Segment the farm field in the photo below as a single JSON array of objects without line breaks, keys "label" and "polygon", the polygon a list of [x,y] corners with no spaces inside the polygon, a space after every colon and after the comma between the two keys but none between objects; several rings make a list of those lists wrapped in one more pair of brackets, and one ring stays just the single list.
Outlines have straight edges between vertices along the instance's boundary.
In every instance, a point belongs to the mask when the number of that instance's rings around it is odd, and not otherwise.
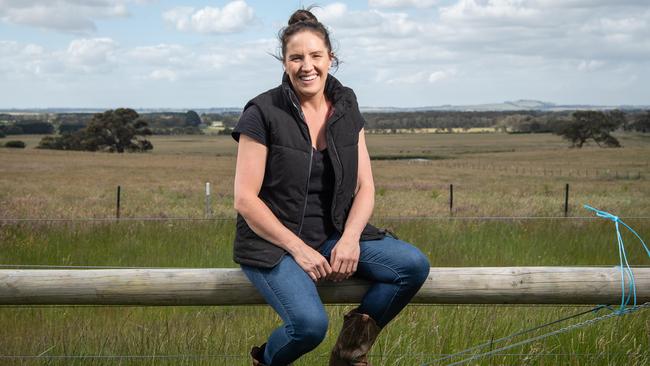
[{"label": "farm field", "polygon": [[[449,185],[454,184],[454,216],[563,216],[565,183],[570,183],[570,216],[583,216],[582,204],[587,204],[616,212],[621,216],[640,216],[650,211],[650,136],[637,134],[618,135],[624,149],[603,149],[591,146],[581,149],[569,149],[566,142],[554,135],[461,134],[439,135],[368,135],[368,145],[373,161],[376,190],[375,217],[418,216],[449,216]],[[233,217],[232,198],[236,145],[229,136],[165,136],[153,138],[154,152],[144,154],[114,154],[42,150],[34,149],[41,137],[32,136],[23,139],[29,145],[26,150],[0,149],[0,218],[103,218],[115,216],[116,187],[121,186],[121,217],[205,217],[205,182],[212,183],[212,209],[216,217]]]},{"label": "farm field", "polygon": [[[593,215],[580,207],[586,203],[621,216],[647,240],[650,236],[650,198],[650,137],[639,135],[618,135],[624,149],[568,149],[560,137],[549,135],[452,135],[368,135],[377,192],[374,223],[394,229],[402,239],[415,243],[429,258],[432,266],[526,266],[619,265],[613,223],[604,220],[576,218]],[[147,267],[233,267],[231,245],[234,234],[232,187],[236,146],[228,136],[187,136],[155,137],[153,153],[122,155],[34,150],[40,136],[29,136],[26,150],[0,149],[0,220],[0,265]],[[0,307],[0,365],[249,365],[248,350],[278,325],[278,318],[268,306],[226,307],[125,307],[115,306],[15,307]],[[373,365],[445,365],[463,358],[433,361],[448,354],[589,309],[583,306],[527,306],[411,305],[384,330],[371,354]],[[650,361],[650,311],[644,310],[531,343],[497,355],[469,362],[473,365],[647,365]],[[115,188],[122,185],[122,218],[167,217],[204,218],[204,182],[212,182],[214,220],[122,221],[14,221],[10,219],[59,219],[110,218],[115,216]],[[328,306],[331,327],[324,342],[295,365],[324,365],[337,335],[344,313],[354,305]],[[633,236],[624,234],[631,264],[650,265],[650,260]],[[570,220],[548,218],[563,216],[564,184],[570,183]],[[546,329],[553,330],[610,312],[606,309]],[[536,216],[528,219],[486,220],[478,216]],[[454,184],[454,212],[450,218],[448,195],[449,184]],[[493,344],[484,351],[507,344]]]}]

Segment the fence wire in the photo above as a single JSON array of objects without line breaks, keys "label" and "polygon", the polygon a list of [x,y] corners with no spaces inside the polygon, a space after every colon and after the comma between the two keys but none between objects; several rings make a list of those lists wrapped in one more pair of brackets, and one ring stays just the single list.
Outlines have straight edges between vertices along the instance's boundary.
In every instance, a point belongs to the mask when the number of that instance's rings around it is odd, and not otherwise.
[{"label": "fence wire", "polygon": [[[217,358],[240,359],[249,359],[250,355],[234,354],[205,354],[207,355],[193,354],[157,355],[47,355],[0,355],[0,359],[28,360],[41,359],[50,359],[54,360],[61,359],[67,360],[84,359],[116,360],[133,359],[162,359],[160,360],[171,359],[175,360],[182,359],[213,359]],[[489,357],[599,357],[626,356],[630,357],[639,356],[650,356],[650,352],[642,353],[613,352],[573,353],[567,352],[551,352],[547,353],[504,353],[489,355]],[[392,354],[370,353],[367,355],[372,358],[404,357],[415,358],[424,358],[452,356],[454,354],[446,353],[424,353]],[[325,359],[329,358],[329,354],[320,354],[315,357]]]},{"label": "fence wire", "polygon": [[[0,218],[0,224],[42,222],[144,222],[191,221],[198,221],[202,222],[219,221],[235,221],[237,217],[214,217],[210,218],[188,217],[109,217],[105,218]],[[434,220],[449,221],[512,221],[557,220],[561,221],[566,220],[598,220],[598,217],[590,216],[489,216],[374,216],[371,220],[400,221]],[[650,220],[650,216],[625,216],[619,218],[626,220]]]}]

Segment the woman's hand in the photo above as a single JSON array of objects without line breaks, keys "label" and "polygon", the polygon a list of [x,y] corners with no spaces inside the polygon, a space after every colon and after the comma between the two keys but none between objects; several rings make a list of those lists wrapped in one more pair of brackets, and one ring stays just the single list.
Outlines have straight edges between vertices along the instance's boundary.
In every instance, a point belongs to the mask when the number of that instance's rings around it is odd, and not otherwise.
[{"label": "woman's hand", "polygon": [[301,268],[311,277],[314,282],[317,282],[321,279],[329,277],[332,271],[331,267],[324,256],[323,256],[317,251],[305,244],[302,244],[297,251],[293,252],[292,255],[294,259]]},{"label": "woman's hand", "polygon": [[352,276],[356,271],[360,253],[359,241],[343,236],[342,236],[332,250],[330,260],[332,271],[328,279],[329,279],[335,282],[339,282]]}]

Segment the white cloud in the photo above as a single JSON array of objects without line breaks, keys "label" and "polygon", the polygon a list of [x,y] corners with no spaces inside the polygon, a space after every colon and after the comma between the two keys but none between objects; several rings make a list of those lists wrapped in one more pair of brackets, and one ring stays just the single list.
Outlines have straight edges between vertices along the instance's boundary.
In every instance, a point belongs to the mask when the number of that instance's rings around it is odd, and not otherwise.
[{"label": "white cloud", "polygon": [[195,9],[191,7],[176,7],[163,13],[162,18],[167,22],[175,26],[178,30],[182,31],[186,31],[191,30],[191,17]]},{"label": "white cloud", "polygon": [[583,60],[578,64],[577,68],[579,71],[588,72],[597,70],[601,68],[605,65],[605,62],[597,60]]},{"label": "white cloud", "polygon": [[181,31],[194,31],[202,33],[229,33],[241,31],[251,24],[254,19],[254,10],[244,0],[237,0],[227,3],[223,8],[211,7],[205,7],[199,10],[189,7],[177,7],[166,11],[163,15],[163,19],[169,23],[173,24],[175,28]]},{"label": "white cloud", "polygon": [[446,7],[440,8],[440,16],[443,20],[452,21],[477,21],[483,19],[490,19],[509,20],[517,22],[524,22],[540,13],[539,9],[530,6],[529,1],[521,0],[489,0],[485,1],[475,0],[460,0],[456,4]]},{"label": "white cloud", "polygon": [[369,0],[368,3],[370,7],[381,8],[409,8],[407,7],[424,8],[431,7],[435,5],[440,1],[437,0]]},{"label": "white cloud", "polygon": [[149,78],[153,80],[166,80],[172,82],[176,81],[178,78],[178,76],[176,72],[172,70],[168,69],[155,69],[157,70],[153,70],[149,75]]},{"label": "white cloud", "polygon": [[647,6],[647,0],[617,0],[615,3],[610,0],[529,0],[528,2],[533,5],[538,7],[555,8],[555,9],[562,8],[591,8],[591,9],[600,7],[625,6]]},{"label": "white cloud", "polygon": [[434,83],[453,77],[457,73],[456,69],[452,68],[453,69],[445,70],[441,70],[433,72],[429,75],[428,80],[429,83]]},{"label": "white cloud", "polygon": [[65,60],[70,67],[87,73],[94,72],[101,70],[105,71],[113,67],[117,60],[115,53],[117,48],[116,42],[109,38],[94,38],[90,39],[77,39],[70,42],[65,55]]},{"label": "white cloud", "polygon": [[450,68],[445,70],[439,70],[431,72],[423,71],[410,74],[403,74],[398,76],[388,77],[390,73],[384,70],[378,74],[378,81],[391,85],[396,84],[419,84],[428,83],[433,84],[451,78],[457,74],[457,70],[454,68]]},{"label": "white cloud", "polygon": [[127,56],[131,59],[141,64],[157,66],[164,65],[185,65],[193,60],[196,54],[191,50],[184,46],[175,44],[162,44],[147,46],[138,46],[127,52]]},{"label": "white cloud", "polygon": [[348,10],[347,5],[340,3],[334,3],[324,7],[314,9],[314,13],[319,19],[322,22],[333,29],[335,34],[340,37],[355,38],[363,35],[367,35],[375,37],[400,37],[412,35],[421,30],[420,25],[411,19],[407,13],[401,12],[384,12],[373,9],[362,11],[352,10]]},{"label": "white cloud", "polygon": [[396,76],[383,80],[383,78],[379,78],[378,81],[382,82],[384,80],[387,85],[400,84],[413,84],[425,82],[427,78],[427,72],[418,72],[414,74],[409,74]]},{"label": "white cloud", "polygon": [[94,0],[90,1],[70,0],[59,0],[55,1],[41,0],[0,0],[0,18],[2,22],[75,33],[88,33],[96,30],[95,20],[102,19],[129,16],[128,4],[134,2],[142,4],[142,0]]}]

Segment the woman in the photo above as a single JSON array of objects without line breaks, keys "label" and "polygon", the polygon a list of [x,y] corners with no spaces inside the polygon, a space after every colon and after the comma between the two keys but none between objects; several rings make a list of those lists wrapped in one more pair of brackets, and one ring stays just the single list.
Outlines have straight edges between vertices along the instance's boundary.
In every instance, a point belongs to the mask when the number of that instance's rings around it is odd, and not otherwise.
[{"label": "woman", "polygon": [[430,263],[416,247],[388,235],[367,223],[374,207],[374,184],[363,129],[363,121],[353,91],[341,85],[328,71],[339,62],[332,51],[328,31],[309,10],[298,10],[290,18],[287,26],[280,32],[281,60],[285,71],[281,85],[260,95],[248,102],[232,136],[239,142],[235,178],[235,208],[238,213],[234,257],[252,283],[285,323],[272,332],[266,343],[252,349],[253,365],[287,365],[314,348],[324,339],[328,326],[327,314],[316,290],[316,284],[324,280],[341,281],[354,275],[374,282],[358,308],[345,315],[343,328],[330,357],[330,365],[368,365],[367,354],[381,329],[400,312],[417,292],[428,275]]}]

